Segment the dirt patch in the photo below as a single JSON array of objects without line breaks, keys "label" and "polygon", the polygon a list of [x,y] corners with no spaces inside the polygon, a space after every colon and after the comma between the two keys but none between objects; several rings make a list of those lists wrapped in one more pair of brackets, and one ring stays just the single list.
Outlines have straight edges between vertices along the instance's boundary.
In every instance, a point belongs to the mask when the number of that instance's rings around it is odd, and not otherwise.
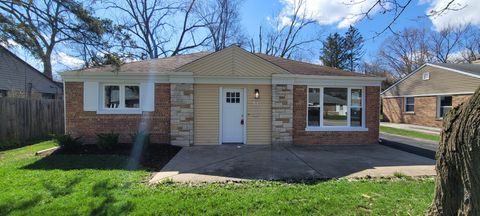
[{"label": "dirt patch", "polygon": [[[145,169],[153,171],[158,171],[170,161],[181,149],[181,147],[164,144],[151,144],[143,149],[140,158],[140,163]],[[131,144],[120,144],[109,150],[100,149],[95,145],[83,145],[77,148],[71,149],[64,149],[60,148],[51,153],[51,155],[114,155],[118,155],[130,157],[132,155],[133,145]]]}]

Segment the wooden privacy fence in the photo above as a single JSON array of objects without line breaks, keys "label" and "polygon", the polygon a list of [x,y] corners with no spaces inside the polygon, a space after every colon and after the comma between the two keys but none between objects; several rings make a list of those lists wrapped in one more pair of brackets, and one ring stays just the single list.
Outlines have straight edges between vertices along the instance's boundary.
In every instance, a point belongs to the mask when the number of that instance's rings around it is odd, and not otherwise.
[{"label": "wooden privacy fence", "polygon": [[52,134],[64,134],[64,105],[63,100],[45,99],[37,99],[15,98],[3,97],[5,98],[0,98],[0,147],[13,146],[27,143],[33,141],[47,138]]}]

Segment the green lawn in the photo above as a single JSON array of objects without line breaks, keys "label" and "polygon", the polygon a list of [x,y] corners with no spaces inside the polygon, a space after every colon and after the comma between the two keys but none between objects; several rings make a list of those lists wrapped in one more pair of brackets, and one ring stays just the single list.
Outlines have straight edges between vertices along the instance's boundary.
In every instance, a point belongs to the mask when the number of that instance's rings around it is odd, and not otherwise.
[{"label": "green lawn", "polygon": [[440,136],[438,135],[425,133],[414,131],[407,130],[395,128],[384,126],[380,126],[380,132],[386,133],[393,134],[410,137],[415,138],[425,139],[427,140],[438,141],[440,140]]},{"label": "green lawn", "polygon": [[127,161],[126,157],[106,155],[99,156],[89,155],[55,155],[42,158],[32,155],[36,151],[54,146],[53,142],[44,142],[30,146],[8,151],[0,152],[0,215],[116,215],[120,214],[147,215],[170,215],[174,214],[201,215],[231,215],[244,214],[275,215],[279,214],[300,215],[314,214],[319,215],[423,215],[431,202],[433,195],[434,183],[432,178],[416,179],[402,178],[390,180],[334,180],[310,184],[257,181],[246,183],[208,184],[197,185],[177,184],[166,182],[157,186],[147,186],[144,182],[151,174],[143,170],[129,171],[124,169]]}]

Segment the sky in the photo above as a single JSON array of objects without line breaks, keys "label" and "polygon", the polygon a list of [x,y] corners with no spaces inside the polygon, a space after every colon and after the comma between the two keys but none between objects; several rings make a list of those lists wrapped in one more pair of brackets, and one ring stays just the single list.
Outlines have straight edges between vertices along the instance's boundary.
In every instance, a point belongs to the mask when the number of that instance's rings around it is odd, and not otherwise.
[{"label": "sky", "polygon": [[[306,34],[319,34],[323,38],[334,32],[344,33],[350,24],[355,26],[366,40],[364,45],[365,53],[364,60],[369,61],[376,53],[379,47],[386,37],[393,35],[388,31],[380,35],[376,34],[384,29],[392,19],[392,15],[382,15],[375,10],[371,19],[365,19],[359,20],[357,16],[352,16],[352,14],[359,14],[365,10],[377,0],[306,0],[306,12],[310,19],[314,20],[318,23],[315,28],[306,29]],[[413,0],[393,26],[393,31],[399,31],[405,28],[411,27],[420,28],[418,27],[428,28],[436,31],[440,30],[448,25],[461,25],[467,22],[480,27],[480,17],[478,14],[480,10],[480,5],[474,0],[455,0],[453,7],[462,8],[462,10],[456,11],[448,11],[440,16],[430,17],[425,15],[433,9],[443,8],[450,0]],[[269,25],[269,20],[278,16],[286,19],[291,13],[291,8],[295,0],[243,0],[240,12],[242,29],[248,37],[255,37],[257,36],[260,25]],[[77,68],[81,67],[82,61],[71,56],[64,52],[58,51],[53,55],[54,75],[58,80],[58,72]],[[21,49],[13,47],[13,51],[22,58],[41,71],[41,62],[35,59]],[[315,63],[319,63],[320,50],[313,52],[308,61]],[[403,0],[399,0],[399,2],[406,2]]]}]

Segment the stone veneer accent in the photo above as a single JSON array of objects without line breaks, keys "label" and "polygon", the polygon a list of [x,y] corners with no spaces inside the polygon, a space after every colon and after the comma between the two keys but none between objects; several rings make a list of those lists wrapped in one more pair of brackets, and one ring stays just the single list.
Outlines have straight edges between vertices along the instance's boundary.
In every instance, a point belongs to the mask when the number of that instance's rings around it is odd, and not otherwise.
[{"label": "stone veneer accent", "polygon": [[292,136],[293,114],[293,85],[277,84],[272,86],[272,144],[291,144],[293,139]]},{"label": "stone veneer accent", "polygon": [[173,84],[172,82],[170,91],[171,97],[171,113],[170,130],[171,144],[181,146],[189,146],[193,145],[194,139],[194,133],[193,129],[194,127],[194,89],[193,84]]}]

